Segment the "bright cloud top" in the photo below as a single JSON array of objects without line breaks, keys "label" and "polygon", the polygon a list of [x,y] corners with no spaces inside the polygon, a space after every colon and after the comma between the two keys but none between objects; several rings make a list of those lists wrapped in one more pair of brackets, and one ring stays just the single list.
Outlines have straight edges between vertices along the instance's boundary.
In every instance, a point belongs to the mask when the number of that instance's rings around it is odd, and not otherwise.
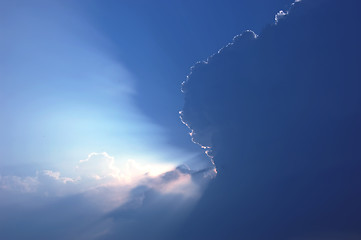
[{"label": "bright cloud top", "polygon": [[151,164],[143,165],[131,159],[127,160],[125,164],[123,164],[123,172],[121,169],[115,162],[115,158],[111,156],[108,153],[104,152],[102,153],[90,153],[86,159],[79,161],[79,165],[76,166],[77,171],[82,175],[80,176],[90,177],[97,180],[110,179],[114,179],[117,183],[122,184],[132,184],[141,176],[147,175],[148,176],[156,176],[162,173],[169,171],[175,167],[174,165],[170,164]]}]

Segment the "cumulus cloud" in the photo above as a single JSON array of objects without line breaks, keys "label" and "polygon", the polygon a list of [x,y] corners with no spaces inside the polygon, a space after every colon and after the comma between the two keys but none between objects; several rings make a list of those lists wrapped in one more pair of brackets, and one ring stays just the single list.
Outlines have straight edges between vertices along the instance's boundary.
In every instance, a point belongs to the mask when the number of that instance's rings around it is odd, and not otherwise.
[{"label": "cumulus cloud", "polygon": [[60,172],[56,172],[51,170],[44,170],[43,172],[45,175],[50,177],[58,181],[60,181],[64,183],[65,184],[69,182],[74,182],[78,180],[79,179],[75,179],[68,177],[61,177],[61,176]]},{"label": "cumulus cloud", "polygon": [[[191,169],[185,165],[175,167],[168,164],[142,164],[134,160],[130,160],[122,166],[117,159],[105,152],[99,153],[92,152],[75,166],[74,177],[64,176],[60,171],[48,170],[39,171],[33,176],[22,177],[18,176],[0,176],[0,193],[3,197],[0,201],[0,209],[4,214],[0,219],[0,225],[5,226],[17,225],[23,227],[22,234],[15,235],[17,239],[24,236],[43,239],[47,238],[58,239],[74,238],[79,239],[110,239],[121,235],[126,236],[130,239],[144,239],[146,233],[161,238],[167,235],[168,231],[161,230],[162,226],[176,227],[200,196],[208,182],[215,177],[214,167],[197,171]],[[0,238],[7,238],[14,235],[12,228],[0,227]],[[43,224],[45,220],[50,230],[46,233],[42,233]],[[164,219],[154,220],[154,216],[160,215],[160,208]],[[160,228],[158,233],[153,232],[149,226]],[[32,231],[28,230],[25,226],[29,225],[32,221]],[[61,222],[61,232],[55,227]],[[138,232],[139,228],[148,229],[143,232]],[[21,214],[23,216],[22,220],[18,221]],[[56,215],[56,220],[51,217]],[[77,209],[74,213],[72,209]]]},{"label": "cumulus cloud", "polygon": [[28,177],[12,176],[1,176],[0,174],[0,189],[5,190],[13,191],[17,191],[25,193],[29,193],[34,192],[36,191],[39,184],[38,178],[36,176],[34,177],[26,176]]},{"label": "cumulus cloud", "polygon": [[232,42],[204,61],[196,64],[182,86],[185,98],[184,108],[181,113],[182,120],[191,130],[192,139],[205,148],[216,164],[218,176],[205,193],[181,231],[177,235],[178,239],[291,239],[304,236],[314,240],[319,236],[329,236],[337,232],[333,239],[344,239],[336,236],[359,236],[361,227],[360,187],[361,181],[360,169],[361,119],[360,71],[361,53],[360,44],[361,40],[359,2],[354,0],[340,1],[304,0],[295,2],[290,9],[281,11],[276,15],[274,24],[265,28],[258,36],[250,30],[234,38]]},{"label": "cumulus cloud", "polygon": [[[140,185],[150,188],[165,194],[179,194],[190,197],[200,194],[198,187],[206,182],[210,179],[214,178],[216,174],[214,168],[211,167],[200,171],[191,170],[188,166],[184,165],[176,167],[171,164],[142,164],[134,160],[130,159],[121,165],[114,157],[105,152],[99,153],[95,152],[88,154],[87,158],[79,161],[75,168],[74,177],[63,176],[62,172],[51,170],[38,171],[34,176],[19,177],[21,176],[0,176],[1,189],[11,191],[24,192],[22,193],[35,192],[45,193],[48,195],[50,190],[57,196],[61,191],[63,196],[76,193],[82,193],[92,191],[99,191],[100,188],[117,188],[128,189],[127,191]],[[192,174],[202,174],[203,178],[196,181],[192,181]],[[57,187],[53,189],[53,184],[57,184]],[[69,189],[67,193],[62,191]]]},{"label": "cumulus cloud", "polygon": [[78,169],[80,174],[84,177],[89,177],[93,178],[97,180],[101,180],[105,178],[114,178],[119,179],[120,177],[120,169],[114,165],[114,157],[110,156],[109,154],[105,152],[101,153],[96,153],[94,152],[89,154],[87,158],[79,161],[79,165],[76,166],[76,169]]}]

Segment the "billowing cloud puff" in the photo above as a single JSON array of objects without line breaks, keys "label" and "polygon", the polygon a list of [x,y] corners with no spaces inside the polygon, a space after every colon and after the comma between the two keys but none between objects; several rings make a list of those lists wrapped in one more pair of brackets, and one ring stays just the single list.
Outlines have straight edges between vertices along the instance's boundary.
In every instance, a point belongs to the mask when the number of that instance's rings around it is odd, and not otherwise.
[{"label": "billowing cloud puff", "polygon": [[258,36],[250,30],[235,37],[232,42],[205,61],[196,64],[182,86],[186,102],[180,116],[192,131],[193,140],[205,147],[217,166],[218,174],[182,230],[177,235],[178,239],[316,239],[320,236],[334,236],[330,239],[346,239],[341,236],[359,236],[361,227],[361,195],[360,186],[361,154],[360,150],[361,142],[361,80],[360,66],[361,60],[360,2],[354,0],[340,1],[305,0],[295,2],[289,11],[281,11],[275,16],[276,24],[266,27]]}]

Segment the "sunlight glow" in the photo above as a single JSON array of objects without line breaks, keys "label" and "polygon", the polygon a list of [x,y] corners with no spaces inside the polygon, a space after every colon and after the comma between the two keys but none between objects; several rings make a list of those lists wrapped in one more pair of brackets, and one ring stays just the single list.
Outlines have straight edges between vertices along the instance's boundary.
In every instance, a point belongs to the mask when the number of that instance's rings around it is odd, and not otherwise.
[{"label": "sunlight glow", "polygon": [[13,160],[0,163],[0,169],[10,168],[16,170],[0,172],[0,190],[11,192],[33,193],[43,197],[60,197],[83,194],[107,210],[117,207],[127,201],[132,189],[143,186],[163,194],[178,194],[185,197],[195,197],[199,192],[198,186],[194,184],[190,172],[183,172],[176,168],[180,164],[196,157],[194,153],[186,153],[181,149],[170,145],[164,128],[155,123],[144,114],[135,103],[137,80],[114,53],[115,46],[85,20],[81,14],[76,14],[67,8],[65,3],[44,1],[47,11],[38,11],[37,4],[8,4],[8,13],[21,11],[21,18],[14,14],[5,15],[6,24],[0,20],[0,26],[4,31],[0,39],[0,71],[1,75],[0,88],[0,107],[3,112],[0,122],[0,158]]},{"label": "sunlight glow", "polygon": [[153,164],[149,163],[145,164],[142,164],[132,159],[127,160],[124,165],[124,161],[116,162],[114,157],[105,152],[99,153],[94,152],[89,154],[87,158],[79,161],[79,163],[76,167],[77,172],[79,173],[81,178],[85,179],[90,178],[103,182],[102,186],[103,185],[134,185],[140,180],[145,177],[156,177],[165,172],[170,171],[176,167],[172,164]]}]

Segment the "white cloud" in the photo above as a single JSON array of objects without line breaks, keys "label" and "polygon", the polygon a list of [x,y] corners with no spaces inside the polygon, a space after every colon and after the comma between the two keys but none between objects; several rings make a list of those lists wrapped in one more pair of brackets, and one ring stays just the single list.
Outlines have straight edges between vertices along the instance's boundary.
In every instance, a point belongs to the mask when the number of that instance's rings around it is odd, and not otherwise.
[{"label": "white cloud", "polygon": [[78,180],[79,180],[79,178],[75,179],[68,177],[61,177],[61,176],[60,172],[55,172],[51,170],[45,170],[43,171],[44,175],[48,176],[56,180],[63,182],[65,184],[69,182],[74,182]]},{"label": "white cloud", "polygon": [[[75,168],[75,177],[64,176],[60,171],[48,170],[38,171],[35,176],[20,177],[18,176],[0,176],[0,188],[4,190],[9,190],[24,193],[35,192],[49,196],[62,196],[80,193],[90,194],[96,199],[95,195],[107,195],[108,202],[112,202],[111,206],[124,202],[127,198],[130,191],[138,186],[145,186],[162,194],[179,194],[188,197],[197,197],[201,191],[200,187],[205,182],[194,182],[192,179],[193,172],[188,168],[184,167],[176,167],[170,164],[143,164],[135,160],[130,159],[124,164],[120,166],[114,157],[105,152],[100,153],[92,152],[85,159],[81,160]],[[215,170],[211,170],[203,172],[203,179],[209,180],[215,176]]]},{"label": "white cloud", "polygon": [[0,189],[11,191],[16,191],[24,193],[29,193],[36,192],[37,188],[38,188],[39,183],[37,175],[34,177],[26,176],[28,177],[12,176],[1,176],[0,174]]},{"label": "white cloud", "polygon": [[81,176],[82,177],[89,178],[89,177],[94,179],[99,180],[106,178],[112,178],[119,179],[120,177],[120,170],[114,163],[114,157],[110,156],[107,152],[99,153],[93,152],[88,155],[86,159],[82,160],[79,161],[79,165],[75,166]]},{"label": "white cloud", "polygon": [[99,153],[93,152],[88,155],[86,159],[80,160],[78,165],[76,167],[77,174],[83,179],[90,179],[98,181],[97,185],[98,184],[105,185],[134,185],[142,179],[148,177],[155,177],[163,173],[171,170],[175,168],[175,166],[171,164],[143,164],[138,161],[132,159],[128,159],[125,163],[121,165],[120,162],[125,162],[123,161],[117,160],[112,156],[105,152]]}]

